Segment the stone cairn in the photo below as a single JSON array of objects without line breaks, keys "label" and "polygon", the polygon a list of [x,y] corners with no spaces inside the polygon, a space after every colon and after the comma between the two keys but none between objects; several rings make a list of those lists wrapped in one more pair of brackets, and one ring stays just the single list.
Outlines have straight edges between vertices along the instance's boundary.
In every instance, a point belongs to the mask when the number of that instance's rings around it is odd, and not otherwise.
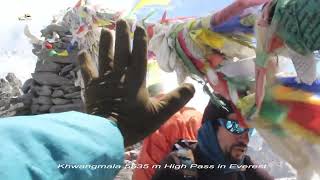
[{"label": "stone cairn", "polygon": [[[46,38],[44,45],[34,45],[33,53],[38,57],[35,70],[32,74],[32,78],[26,81],[23,86],[23,92],[32,97],[30,109],[31,114],[35,114],[63,112],[72,110],[79,111],[83,111],[83,103],[81,99],[81,87],[75,85],[78,78],[78,74],[79,66],[77,62],[77,55],[78,51],[76,47],[72,49],[69,48],[70,42],[72,38],[71,34],[67,29],[60,25],[55,24],[51,24],[41,31],[42,35]],[[58,52],[68,52],[67,55],[60,56]],[[47,38],[51,39],[51,43],[47,42]],[[58,54],[52,54],[53,51]],[[69,47],[68,51],[65,50]]]},{"label": "stone cairn", "polygon": [[[71,34],[66,27],[56,24],[51,24],[41,31],[46,40],[40,44],[33,44],[34,49],[32,51],[38,58],[34,73],[31,74],[32,78],[27,80],[22,86],[20,81],[15,78],[14,74],[10,74],[6,77],[7,81],[1,78],[0,91],[1,100],[0,105],[0,117],[19,115],[33,115],[37,114],[63,112],[72,110],[84,112],[84,106],[81,97],[81,89],[78,85],[79,66],[77,60],[78,47],[73,47],[70,50],[70,42],[72,38]],[[67,54],[60,55],[58,54],[64,51],[65,53],[67,48],[69,48]],[[14,85],[15,81],[19,81]],[[51,41],[49,44],[48,39]]]},{"label": "stone cairn", "polygon": [[80,111],[84,111],[84,106],[81,97],[81,88],[82,84],[77,59],[77,55],[80,50],[85,50],[89,53],[96,64],[98,57],[98,43],[100,35],[100,27],[112,24],[120,17],[121,13],[107,9],[101,9],[86,3],[84,4],[78,4],[72,8],[69,8],[53,18],[52,23],[42,30],[41,33],[44,40],[32,35],[27,25],[24,30],[24,34],[27,36],[34,47],[32,51],[38,58],[35,70],[32,74],[32,78],[27,80],[22,87],[23,95],[14,99],[19,103],[21,103],[30,111],[17,114],[36,114],[62,112],[71,110]]}]

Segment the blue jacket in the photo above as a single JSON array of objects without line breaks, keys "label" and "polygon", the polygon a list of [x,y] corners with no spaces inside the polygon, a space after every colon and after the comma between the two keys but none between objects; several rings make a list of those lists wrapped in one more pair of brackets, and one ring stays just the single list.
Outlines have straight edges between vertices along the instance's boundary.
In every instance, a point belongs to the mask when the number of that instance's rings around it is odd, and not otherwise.
[{"label": "blue jacket", "polygon": [[114,178],[121,168],[124,157],[124,150],[123,137],[115,123],[107,119],[100,117],[72,111],[72,112],[59,113],[31,116],[21,116],[5,118],[0,119],[0,179],[3,180],[99,180],[110,180]]}]

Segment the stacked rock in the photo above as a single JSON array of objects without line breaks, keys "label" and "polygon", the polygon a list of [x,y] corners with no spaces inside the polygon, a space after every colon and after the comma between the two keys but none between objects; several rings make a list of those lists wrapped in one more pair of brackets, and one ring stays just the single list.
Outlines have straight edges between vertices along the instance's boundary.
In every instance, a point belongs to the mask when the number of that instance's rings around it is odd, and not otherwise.
[{"label": "stacked rock", "polygon": [[77,55],[78,51],[76,47],[71,44],[71,35],[67,28],[57,24],[51,24],[41,31],[43,37],[45,37],[45,41],[41,45],[37,44],[33,44],[34,48],[32,51],[38,58],[36,65],[35,71],[32,75],[32,79],[27,80],[22,88],[24,93],[32,96],[30,109],[32,114],[36,114],[62,112],[73,110],[78,111],[83,111],[83,103],[81,99],[81,89],[79,86],[75,86],[78,74],[79,66],[77,62]]}]

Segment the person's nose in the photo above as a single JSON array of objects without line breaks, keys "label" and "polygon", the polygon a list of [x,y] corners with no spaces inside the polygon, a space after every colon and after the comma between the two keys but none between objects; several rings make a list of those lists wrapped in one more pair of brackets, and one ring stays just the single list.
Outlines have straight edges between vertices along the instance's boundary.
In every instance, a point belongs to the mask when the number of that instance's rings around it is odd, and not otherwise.
[{"label": "person's nose", "polygon": [[239,141],[240,141],[245,144],[247,145],[249,142],[249,136],[247,132],[244,133],[239,136]]}]

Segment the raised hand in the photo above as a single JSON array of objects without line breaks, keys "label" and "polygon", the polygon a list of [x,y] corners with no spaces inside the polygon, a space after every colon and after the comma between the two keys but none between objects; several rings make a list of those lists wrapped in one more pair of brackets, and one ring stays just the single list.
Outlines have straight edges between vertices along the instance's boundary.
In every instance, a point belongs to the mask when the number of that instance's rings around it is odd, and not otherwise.
[{"label": "raised hand", "polygon": [[167,119],[187,103],[193,96],[195,90],[191,84],[184,84],[178,88],[164,96],[161,100],[150,100],[146,85],[147,55],[147,37],[144,29],[138,26],[134,33],[133,47],[131,53],[130,46],[129,27],[125,21],[121,20],[116,23],[116,36],[115,49],[113,52],[113,35],[107,30],[102,30],[100,39],[99,50],[99,68],[95,66],[88,53],[84,52],[79,55],[81,70],[85,86],[85,101],[86,109],[88,113],[105,117],[117,122],[118,126],[124,137],[126,146],[131,145],[141,140],[161,126]]}]

